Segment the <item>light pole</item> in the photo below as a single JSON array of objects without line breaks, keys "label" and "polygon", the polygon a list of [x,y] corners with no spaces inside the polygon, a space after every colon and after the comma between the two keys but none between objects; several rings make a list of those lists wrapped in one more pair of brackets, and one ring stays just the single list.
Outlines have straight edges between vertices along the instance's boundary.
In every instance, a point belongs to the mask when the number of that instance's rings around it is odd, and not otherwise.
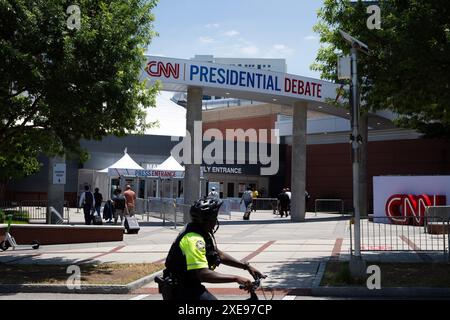
[{"label": "light pole", "polygon": [[360,52],[368,55],[368,46],[344,32],[340,30],[341,36],[351,45],[351,61],[350,65],[351,69],[351,84],[350,88],[351,113],[351,131],[352,131],[350,139],[352,146],[352,163],[353,185],[354,228],[354,242],[355,254],[351,256],[350,267],[351,274],[356,277],[361,277],[365,275],[366,267],[364,260],[362,259],[361,252],[360,211],[359,173],[360,159],[360,145],[362,141],[359,129],[360,111],[360,102],[358,78],[357,68],[358,54]]}]

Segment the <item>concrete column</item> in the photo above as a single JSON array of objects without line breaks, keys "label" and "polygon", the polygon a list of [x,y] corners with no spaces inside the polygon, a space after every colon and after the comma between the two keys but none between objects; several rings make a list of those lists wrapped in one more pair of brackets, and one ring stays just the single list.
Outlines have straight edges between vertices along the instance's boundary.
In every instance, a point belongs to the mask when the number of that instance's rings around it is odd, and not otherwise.
[{"label": "concrete column", "polygon": [[359,124],[360,126],[360,133],[362,140],[362,144],[360,145],[359,180],[359,200],[360,216],[368,216],[368,203],[367,192],[368,188],[367,173],[367,168],[368,146],[368,115],[365,111],[361,115]]},{"label": "concrete column", "polygon": [[49,158],[48,177],[48,200],[46,222],[47,224],[51,224],[50,206],[51,207],[55,208],[62,217],[64,213],[64,190],[65,184],[54,184],[53,178],[54,172],[54,164],[65,163],[65,158],[57,156],[53,158]]},{"label": "concrete column", "polygon": [[306,139],[307,117],[307,103],[303,102],[296,102],[293,106],[293,132],[292,137],[291,186],[291,220],[294,222],[298,222],[305,221],[305,197],[304,195],[305,191],[306,169]]},{"label": "concrete column", "polygon": [[[191,148],[190,159],[190,163],[185,165],[184,188],[184,204],[191,205],[199,198],[200,184],[200,165],[201,159],[198,159],[198,148],[202,148],[202,141],[201,137],[196,137],[196,134],[194,125],[195,121],[202,121],[202,105],[203,89],[198,87],[188,87],[187,96],[186,130],[190,135],[191,139],[190,144]],[[190,218],[188,208],[184,212],[184,219],[185,223],[190,222]],[[199,140],[200,145],[195,145],[195,140]]]}]

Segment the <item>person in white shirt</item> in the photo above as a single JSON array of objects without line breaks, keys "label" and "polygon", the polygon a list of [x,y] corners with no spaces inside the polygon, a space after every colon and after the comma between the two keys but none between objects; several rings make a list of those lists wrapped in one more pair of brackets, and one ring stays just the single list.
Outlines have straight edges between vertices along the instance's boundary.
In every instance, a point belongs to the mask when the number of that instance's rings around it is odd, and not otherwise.
[{"label": "person in white shirt", "polygon": [[291,205],[291,192],[289,188],[286,188],[286,192],[284,192],[288,195],[289,199],[288,208],[286,214],[286,216],[290,215]]},{"label": "person in white shirt", "polygon": [[216,199],[216,200],[220,198],[220,196],[218,192],[217,192],[215,187],[212,187],[210,193],[209,191],[208,197],[212,199]]},{"label": "person in white shirt", "polygon": [[288,196],[290,201],[291,199],[291,192],[289,188],[286,188],[286,192],[285,192]]}]

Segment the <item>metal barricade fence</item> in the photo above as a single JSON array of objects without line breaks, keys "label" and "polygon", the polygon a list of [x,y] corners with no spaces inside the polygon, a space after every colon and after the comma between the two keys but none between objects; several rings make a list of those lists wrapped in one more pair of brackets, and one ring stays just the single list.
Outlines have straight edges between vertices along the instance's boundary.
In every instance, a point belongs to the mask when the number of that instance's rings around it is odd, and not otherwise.
[{"label": "metal barricade fence", "polygon": [[162,199],[136,199],[136,214],[142,215],[143,221],[146,217],[147,221],[149,221],[151,216],[152,217],[163,220],[163,225],[166,225],[167,222],[173,224],[175,228],[180,225],[184,224],[184,211],[187,207],[187,211],[191,206],[177,203],[176,199],[164,198]]},{"label": "metal barricade fence", "polygon": [[[162,220],[164,226],[167,224],[175,227],[184,225],[185,223],[184,219],[185,211],[187,215],[192,205],[180,203],[183,199],[159,198],[142,199],[140,198],[136,200],[136,214],[141,215],[143,220],[149,221],[151,217]],[[231,208],[223,208],[227,210],[220,211],[219,215],[229,215],[229,219],[231,219]],[[270,205],[269,210],[273,210]],[[239,203],[239,199],[235,200]],[[275,203],[275,209],[276,207],[276,201]]]},{"label": "metal barricade fence", "polygon": [[254,198],[253,201],[252,205],[252,209],[257,210],[272,210],[274,214],[277,212],[278,206],[278,199],[276,198]]},{"label": "metal barricade fence", "polygon": [[341,199],[316,199],[315,202],[315,216],[316,214],[316,217],[318,212],[325,213],[340,213],[342,216],[344,213],[344,201]]},{"label": "metal barricade fence", "polygon": [[[412,252],[441,252],[449,258],[448,249],[450,246],[449,231],[449,222],[437,217],[417,217],[413,216],[393,218],[389,217],[376,217],[370,215],[367,217],[361,217],[360,223],[361,241],[361,251],[403,251]],[[354,250],[352,242],[354,235],[354,229],[353,218],[350,221],[350,233],[351,253]]]},{"label": "metal barricade fence", "polygon": [[[6,214],[11,213],[14,217],[13,219],[31,222],[39,222],[44,223],[46,222],[48,201],[46,200],[21,200],[17,201],[4,201],[0,202],[0,211]],[[68,201],[64,201],[64,209],[62,214],[60,213],[63,218],[64,222],[70,223],[70,214],[69,205]]]}]

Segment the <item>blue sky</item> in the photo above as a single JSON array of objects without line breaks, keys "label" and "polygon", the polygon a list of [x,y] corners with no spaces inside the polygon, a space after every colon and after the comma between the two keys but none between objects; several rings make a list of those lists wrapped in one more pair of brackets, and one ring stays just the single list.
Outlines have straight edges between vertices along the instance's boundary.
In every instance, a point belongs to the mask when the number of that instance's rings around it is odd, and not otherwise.
[{"label": "blue sky", "polygon": [[197,54],[209,54],[219,57],[266,58],[285,58],[289,73],[313,77],[319,77],[318,73],[310,70],[310,66],[314,61],[320,44],[317,35],[313,32],[312,27],[317,21],[317,11],[322,4],[322,0],[178,0],[160,0],[153,12],[156,18],[155,29],[159,34],[152,42],[149,48],[149,54],[188,59]]}]

